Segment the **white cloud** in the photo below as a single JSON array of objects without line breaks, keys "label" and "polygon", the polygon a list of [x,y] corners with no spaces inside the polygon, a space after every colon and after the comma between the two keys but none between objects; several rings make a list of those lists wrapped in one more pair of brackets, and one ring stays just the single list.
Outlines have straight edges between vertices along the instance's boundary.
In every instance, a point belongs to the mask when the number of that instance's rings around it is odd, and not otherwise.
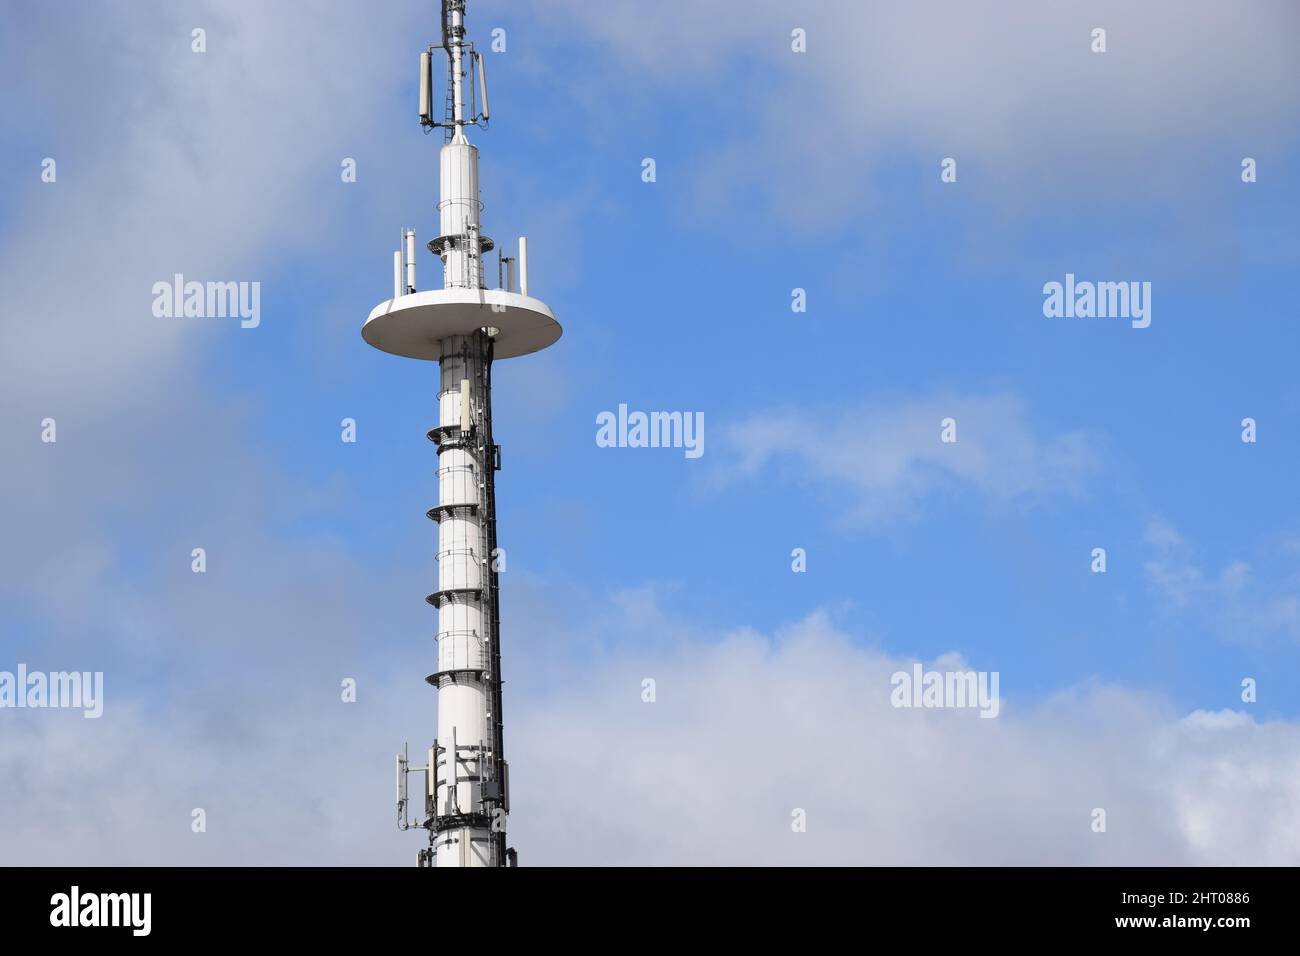
[{"label": "white cloud", "polygon": [[[321,248],[338,228],[339,162],[347,155],[363,155],[377,138],[375,106],[396,83],[392,73],[377,68],[406,36],[361,7],[318,2],[292,8],[241,2],[195,6],[182,12],[167,4],[117,4],[86,8],[75,18],[44,10],[7,44],[24,78],[6,97],[37,149],[60,162],[57,183],[41,184],[35,173],[9,185],[14,204],[0,253],[0,283],[6,290],[5,348],[0,351],[0,395],[24,405],[109,418],[139,396],[178,391],[218,330],[191,322],[157,319],[151,314],[152,284],[180,272],[192,278],[263,281],[263,316],[271,307],[273,270],[287,257]],[[190,30],[199,23],[207,29],[207,53],[190,52]],[[377,298],[388,288],[384,261],[377,257],[374,274]],[[46,115],[76,118],[54,132],[41,131]],[[82,50],[78,69],[58,69],[70,50]],[[366,182],[382,177],[377,163],[361,170]],[[131,38],[128,44],[101,42],[108,35]],[[358,303],[357,326],[368,310]],[[308,43],[302,25],[313,24]]]},{"label": "white cloud", "polygon": [[[1201,619],[1209,622],[1228,639],[1243,643],[1256,643],[1280,636],[1290,640],[1300,640],[1300,602],[1294,577],[1259,574],[1249,563],[1240,559],[1229,559],[1217,573],[1205,569],[1197,559],[1192,548],[1172,526],[1159,518],[1149,522],[1144,538],[1155,554],[1142,564],[1148,582],[1169,611],[1177,613],[1195,613]],[[1285,541],[1279,549],[1284,553],[1290,550]]]},{"label": "white cloud", "polygon": [[[391,128],[375,108],[410,77],[379,68],[410,47],[408,36],[365,7],[317,1],[290,8],[248,1],[225,4],[118,3],[87,7],[72,18],[53,8],[34,8],[23,28],[0,37],[0,61],[16,78],[0,94],[32,156],[52,155],[59,163],[56,183],[40,183],[37,166],[3,180],[5,219],[0,252],[0,284],[6,295],[0,363],[0,424],[10,456],[0,510],[9,546],[0,553],[0,590],[56,619],[115,568],[126,529],[143,534],[164,500],[199,496],[223,478],[222,502],[238,514],[249,481],[266,470],[247,439],[254,406],[212,367],[215,357],[261,358],[267,338],[315,319],[274,305],[290,298],[274,278],[287,262],[328,249],[346,220],[351,231],[366,228],[385,179],[380,159]],[[179,272],[196,279],[262,281],[263,326],[253,331],[224,320],[160,319],[151,315],[152,284]],[[369,308],[391,288],[385,252],[373,262],[374,299],[355,301],[348,336],[360,348],[359,328]],[[342,156],[362,157],[361,183],[345,187],[338,178]],[[371,201],[343,218],[345,189],[360,190]],[[198,24],[207,28],[207,53],[191,53],[189,32]],[[40,422],[50,416],[58,422],[58,444],[40,442]],[[206,517],[188,521],[190,536],[208,533]],[[77,69],[66,68],[71,50],[77,50]],[[313,281],[305,270],[290,285]]]},{"label": "white cloud", "polygon": [[[555,28],[586,30],[609,48],[613,83],[642,89],[648,75],[656,85],[678,89],[693,108],[724,117],[712,151],[692,166],[697,202],[723,201],[740,210],[761,193],[791,225],[810,228],[847,221],[872,203],[883,159],[921,163],[937,181],[940,158],[958,158],[960,182],[974,183],[986,217],[1037,215],[1044,200],[1091,207],[1101,196],[1175,200],[1180,183],[1208,174],[1234,176],[1241,155],[1269,155],[1292,138],[1300,105],[1300,67],[1293,53],[1300,12],[1289,0],[1255,3],[1247,9],[1212,2],[1044,2],[1040,0],[958,1],[896,4],[751,0],[738,18],[733,0],[695,2],[685,25],[674,7],[621,0],[599,4],[570,0],[571,19],[556,19]],[[1091,30],[1099,25],[1108,31],[1108,53],[1090,52]],[[790,30],[797,26],[807,30],[808,53],[790,52]],[[1200,147],[1213,138],[1238,145],[1227,157]]]},{"label": "white cloud", "polygon": [[[888,705],[889,676],[911,663],[853,644],[817,614],[771,638],[743,630],[706,645],[682,644],[670,654],[620,661],[574,681],[530,709],[522,728],[514,733],[516,775],[529,792],[590,809],[578,814],[520,812],[519,840],[529,858],[542,863],[879,864],[1239,864],[1300,862],[1300,728],[1293,723],[1256,724],[1244,714],[1192,715],[1181,721],[1160,701],[1117,687],[1085,687],[1030,705],[1003,681],[1004,708],[998,720],[981,720],[972,712],[900,710]],[[641,676],[656,677],[658,702],[644,705],[638,695]],[[808,811],[808,832],[791,833],[790,814],[795,807]],[[1090,831],[1091,811],[1107,810],[1107,833]],[[997,669],[998,661],[975,661],[975,669]]]},{"label": "white cloud", "polygon": [[[724,464],[714,479],[723,484],[776,466],[791,481],[828,484],[846,494],[848,519],[875,523],[913,510],[926,494],[945,488],[969,488],[996,502],[1082,494],[1100,458],[1096,440],[1080,430],[1046,436],[1035,433],[1023,403],[1011,395],[943,394],[895,405],[867,404],[847,409],[801,408],[761,414],[730,427],[723,433]],[[949,417],[956,421],[956,443],[941,442],[941,423]]]},{"label": "white cloud", "polygon": [[[1300,727],[1291,722],[1258,723],[1238,712],[1176,714],[1160,700],[1117,687],[1086,686],[1031,704],[1003,676],[1001,716],[982,720],[976,712],[904,710],[889,705],[890,675],[911,663],[853,643],[819,613],[771,636],[746,629],[632,651],[567,656],[553,670],[563,678],[508,698],[507,745],[512,771],[511,835],[524,864],[1300,864]],[[405,733],[417,751],[432,695],[414,682],[362,677],[360,703],[343,706],[331,688],[283,684],[281,696],[207,698],[206,705],[161,716],[112,698],[99,722],[64,713],[23,712],[0,739],[0,834],[10,863],[83,862],[410,864],[421,838],[395,832],[390,757]],[[621,620],[635,638],[647,595],[597,606],[601,627]],[[189,833],[192,807],[208,810],[209,833]],[[557,633],[561,652],[581,650],[593,638]],[[517,647],[549,637],[526,626],[511,631]],[[665,615],[657,609],[643,629],[662,638]],[[657,702],[641,702],[641,679],[657,681]],[[1107,833],[1091,832],[1092,810],[1106,809]],[[791,811],[807,811],[807,833],[791,832]],[[1000,662],[981,659],[970,667],[997,670]]]}]

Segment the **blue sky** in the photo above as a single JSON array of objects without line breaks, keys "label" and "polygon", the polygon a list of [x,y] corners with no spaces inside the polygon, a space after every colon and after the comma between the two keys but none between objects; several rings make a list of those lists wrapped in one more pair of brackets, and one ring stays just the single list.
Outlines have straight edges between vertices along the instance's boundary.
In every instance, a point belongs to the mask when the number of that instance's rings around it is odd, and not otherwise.
[{"label": "blue sky", "polygon": [[[1292,507],[1300,432],[1293,283],[1300,262],[1295,8],[1259,2],[1249,16],[1221,5],[1019,4],[892,10],[876,5],[702,4],[685,26],[667,5],[473,3],[467,23],[481,47],[502,26],[507,52],[487,55],[493,126],[470,137],[481,148],[485,231],[503,245],[530,236],[530,291],[550,304],[566,333],[547,353],[501,362],[494,371],[501,541],[508,554],[503,638],[516,840],[540,862],[716,862],[699,844],[662,839],[718,820],[708,796],[662,807],[650,780],[713,778],[736,812],[734,845],[773,838],[752,862],[1054,862],[1294,862],[1300,770],[1300,521]],[[118,815],[86,851],[103,861],[406,862],[413,841],[388,832],[389,760],[401,741],[431,736],[433,548],[435,367],[375,352],[360,340],[361,321],[390,292],[392,243],[403,225],[434,235],[437,143],[412,121],[414,60],[437,26],[423,3],[375,14],[323,2],[303,13],[252,6],[104,5],[75,20],[30,5],[6,34],[0,237],[7,297],[3,391],[10,466],[0,667],[104,670],[112,695],[100,724],[5,712],[0,762],[26,768],[6,827],[22,855],[74,853],[68,833],[41,838],[34,807],[57,787],[46,762],[95,752]],[[877,708],[894,665],[952,656],[1002,676],[999,730],[928,724],[919,737]],[[789,811],[829,789],[812,771],[727,789],[752,769],[747,705],[799,740],[809,726],[825,747],[790,759],[851,764],[842,799],[806,846],[787,840]],[[150,316],[150,284],[173,275],[262,282],[261,326]],[[596,447],[596,414],[618,408],[704,412],[706,453]],[[1065,277],[1152,283],[1152,323],[1044,317],[1042,286]],[[992,769],[970,802],[918,798],[929,750]],[[1087,844],[1086,809],[1110,801],[1163,829],[1125,847]],[[243,835],[179,848],[157,820],[174,813],[183,843],[191,808],[208,802]],[[596,794],[589,817],[571,823],[541,798],[577,777]],[[987,840],[926,842],[975,818],[998,820]],[[653,720],[637,697],[644,674],[663,674]],[[1077,836],[1061,795],[1092,788]],[[338,784],[326,797],[287,770],[293,761]],[[1046,792],[1024,813],[1021,776],[1041,777]],[[344,676],[363,688],[353,712],[336,700]],[[1206,783],[1226,760],[1252,783]],[[94,90],[61,65],[82,50]],[[59,420],[57,446],[37,440],[46,414]],[[210,572],[191,575],[189,551],[206,547]],[[189,51],[191,27],[208,29],[208,53]],[[958,421],[957,445],[939,443],[940,419]],[[339,442],[341,419],[357,420],[357,444]],[[1107,53],[1088,50],[1095,26],[1108,29]],[[1107,573],[1089,573],[1094,547],[1107,549]],[[58,159],[57,183],[39,180],[45,156]],[[807,549],[808,573],[790,572],[794,547]],[[1258,182],[1241,182],[1242,157],[1258,161]],[[808,30],[807,53],[790,52],[794,27]],[[942,158],[957,159],[957,182],[940,182]],[[1258,702],[1241,702],[1244,677],[1258,680]],[[358,182],[339,180],[344,157],[357,160]],[[1140,787],[1124,779],[1157,750]],[[1258,421],[1257,443],[1239,440],[1246,416]],[[807,290],[807,313],[790,310],[794,287]],[[880,772],[913,781],[872,791]],[[126,766],[158,786],[121,782]],[[307,802],[311,829],[287,818]]]}]

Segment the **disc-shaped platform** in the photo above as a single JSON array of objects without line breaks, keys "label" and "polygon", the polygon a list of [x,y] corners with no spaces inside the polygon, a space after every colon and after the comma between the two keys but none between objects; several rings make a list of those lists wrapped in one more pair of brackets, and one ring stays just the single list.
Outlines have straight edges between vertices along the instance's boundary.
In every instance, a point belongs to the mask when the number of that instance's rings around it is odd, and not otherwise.
[{"label": "disc-shaped platform", "polygon": [[562,334],[561,327],[545,304],[534,298],[497,289],[450,288],[418,292],[382,302],[371,313],[362,329],[362,337],[372,346],[396,355],[437,361],[442,357],[437,343],[448,336],[473,333],[481,328],[495,329],[494,358],[501,359],[532,353],[553,344]]}]

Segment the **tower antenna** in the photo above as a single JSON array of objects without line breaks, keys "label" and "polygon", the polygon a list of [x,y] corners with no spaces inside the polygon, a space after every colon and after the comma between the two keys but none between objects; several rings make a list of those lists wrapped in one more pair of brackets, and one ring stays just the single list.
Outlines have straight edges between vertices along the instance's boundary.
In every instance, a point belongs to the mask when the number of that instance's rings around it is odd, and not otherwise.
[{"label": "tower antenna", "polygon": [[[424,768],[411,768],[405,747],[397,759],[398,827],[427,830],[429,845],[417,855],[420,866],[513,866],[517,855],[506,843],[506,820],[509,810],[509,770],[504,755],[495,473],[501,468],[501,452],[493,437],[491,391],[493,362],[542,350],[559,340],[562,330],[548,306],[527,294],[527,239],[519,238],[518,289],[511,257],[503,287],[485,288],[483,258],[496,244],[482,232],[478,150],[465,136],[465,126],[487,125],[488,105],[482,58],[465,37],[465,0],[442,0],[442,49],[447,53],[447,100],[441,121],[433,115],[433,43],[420,56],[419,117],[422,128],[446,127],[448,137],[439,152],[439,231],[426,247],[443,262],[443,288],[418,291],[415,285],[415,230],[403,228],[401,248],[394,255],[394,297],[375,306],[362,328],[362,337],[370,345],[398,356],[439,362],[438,423],[427,436],[437,446],[439,501],[426,515],[438,525],[438,586],[425,600],[438,609],[435,670],[424,679],[437,690],[437,735]],[[423,770],[422,820],[412,823],[409,775]],[[472,65],[477,65],[479,95],[475,98]]]}]

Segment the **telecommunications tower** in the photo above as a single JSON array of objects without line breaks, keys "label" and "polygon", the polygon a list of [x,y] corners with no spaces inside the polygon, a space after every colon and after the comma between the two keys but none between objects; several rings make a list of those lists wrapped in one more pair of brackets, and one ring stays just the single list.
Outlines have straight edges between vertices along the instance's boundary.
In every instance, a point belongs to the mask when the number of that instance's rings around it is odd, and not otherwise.
[{"label": "telecommunications tower", "polygon": [[[438,525],[438,586],[425,600],[438,609],[436,668],[425,680],[437,690],[437,735],[424,768],[411,768],[405,749],[397,758],[398,823],[400,828],[427,830],[429,846],[418,851],[421,866],[514,866],[516,851],[507,848],[505,826],[509,805],[509,773],[504,756],[495,490],[495,472],[501,468],[500,447],[493,441],[491,397],[492,362],[542,350],[560,339],[562,329],[546,305],[528,295],[527,241],[520,237],[517,258],[497,255],[497,288],[486,288],[484,256],[496,246],[482,231],[477,149],[465,137],[466,126],[487,127],[489,112],[482,56],[465,37],[465,0],[441,0],[441,44],[431,44],[420,58],[420,123],[427,133],[441,127],[439,227],[426,247],[442,260],[443,288],[416,291],[416,230],[402,228],[400,248],[394,254],[394,295],[371,311],[361,333],[370,345],[395,355],[439,362],[438,423],[427,435],[437,447],[439,501],[426,515]],[[433,61],[441,48],[448,62],[446,105],[440,118],[433,113]],[[412,823],[408,783],[412,772],[423,778],[423,819]]]}]

